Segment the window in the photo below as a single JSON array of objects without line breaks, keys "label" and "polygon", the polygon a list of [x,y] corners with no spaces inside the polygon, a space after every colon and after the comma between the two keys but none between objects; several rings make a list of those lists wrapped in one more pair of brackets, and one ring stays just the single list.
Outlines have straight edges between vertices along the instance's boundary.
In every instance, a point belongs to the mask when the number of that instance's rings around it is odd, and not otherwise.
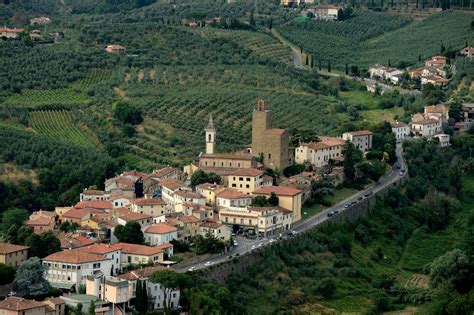
[{"label": "window", "polygon": [[210,133],[208,136],[208,141],[211,142],[212,140],[211,141],[212,137]]},{"label": "window", "polygon": [[268,159],[271,159],[271,153],[268,154]]}]

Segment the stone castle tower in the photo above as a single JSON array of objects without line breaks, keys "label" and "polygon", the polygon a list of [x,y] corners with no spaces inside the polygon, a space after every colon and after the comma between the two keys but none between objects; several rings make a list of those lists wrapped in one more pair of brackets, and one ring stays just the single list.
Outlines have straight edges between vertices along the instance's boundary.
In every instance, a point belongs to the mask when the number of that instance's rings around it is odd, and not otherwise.
[{"label": "stone castle tower", "polygon": [[278,169],[282,170],[289,165],[289,132],[285,129],[280,129],[272,128],[271,117],[271,111],[265,109],[265,105],[264,100],[258,100],[257,109],[253,111],[252,128],[252,154],[256,157],[263,156],[263,162],[266,167],[273,169]]},{"label": "stone castle tower", "polygon": [[206,129],[205,127],[206,147],[206,154],[215,154],[216,152],[216,138],[215,140],[216,135],[216,131],[212,117],[212,115],[210,115],[208,123]]}]

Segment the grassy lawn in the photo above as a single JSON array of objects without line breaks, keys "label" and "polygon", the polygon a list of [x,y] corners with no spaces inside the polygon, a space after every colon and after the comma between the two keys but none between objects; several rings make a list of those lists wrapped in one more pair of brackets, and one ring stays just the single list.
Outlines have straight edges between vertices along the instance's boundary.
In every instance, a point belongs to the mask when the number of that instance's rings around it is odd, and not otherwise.
[{"label": "grassy lawn", "polygon": [[365,120],[372,122],[379,122],[384,121],[393,122],[395,121],[394,116],[395,118],[395,115],[403,116],[404,110],[400,107],[396,107],[398,108],[384,109],[378,109],[363,111],[362,114]]},{"label": "grassy lawn", "polygon": [[[334,204],[338,203],[352,195],[358,192],[358,190],[349,188],[343,188],[335,190],[334,195],[329,197],[328,200],[332,203],[330,204]],[[327,208],[319,204],[316,204],[311,206],[302,208],[302,219],[304,220],[309,218],[313,216]]]},{"label": "grassy lawn", "polygon": [[382,96],[367,92],[368,91],[356,90],[349,90],[351,91],[341,92],[340,93],[341,98],[346,102],[351,105],[356,105],[363,104],[367,110],[373,110],[378,109],[378,103],[382,100]]}]

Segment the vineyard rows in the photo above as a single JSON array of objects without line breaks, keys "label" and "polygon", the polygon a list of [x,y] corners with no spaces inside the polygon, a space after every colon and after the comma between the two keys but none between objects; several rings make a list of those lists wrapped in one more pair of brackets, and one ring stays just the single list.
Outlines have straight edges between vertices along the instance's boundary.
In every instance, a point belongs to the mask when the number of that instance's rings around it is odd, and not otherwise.
[{"label": "vineyard rows", "polygon": [[93,147],[93,144],[79,128],[74,123],[69,111],[61,110],[42,110],[40,111],[34,111],[29,113],[29,123],[32,128],[40,133],[52,138],[79,145],[89,147]]},{"label": "vineyard rows", "polygon": [[85,89],[92,86],[102,82],[106,81],[110,78],[112,74],[112,70],[108,69],[92,69],[87,73],[85,78],[78,83],[77,86],[82,89]]},{"label": "vineyard rows", "polygon": [[32,108],[43,106],[51,106],[60,105],[69,106],[87,104],[88,100],[85,94],[81,91],[71,88],[63,88],[65,89],[41,90],[30,90],[23,92],[20,94],[14,94],[5,99],[4,103],[8,105]]}]

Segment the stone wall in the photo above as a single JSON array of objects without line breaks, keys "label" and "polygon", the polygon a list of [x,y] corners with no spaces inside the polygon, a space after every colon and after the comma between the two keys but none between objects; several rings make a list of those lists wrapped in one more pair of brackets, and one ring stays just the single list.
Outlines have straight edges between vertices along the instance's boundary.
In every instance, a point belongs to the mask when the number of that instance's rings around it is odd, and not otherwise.
[{"label": "stone wall", "polygon": [[[223,284],[232,273],[237,273],[237,274],[245,272],[248,267],[255,263],[258,263],[262,257],[261,253],[266,250],[270,250],[270,246],[268,245],[265,247],[256,249],[251,252],[234,259],[214,265],[201,271],[206,278]],[[331,217],[324,223],[313,227],[313,229],[320,228],[323,224],[327,224],[326,222],[341,223],[348,221],[353,221],[365,213],[376,204],[376,202],[384,197],[391,188],[403,185],[409,177],[406,173],[405,176],[401,177],[394,183],[378,191],[357,204],[347,209],[335,216]],[[283,241],[288,242],[294,241],[291,238]],[[304,237],[304,233],[298,236],[299,237]]]}]

